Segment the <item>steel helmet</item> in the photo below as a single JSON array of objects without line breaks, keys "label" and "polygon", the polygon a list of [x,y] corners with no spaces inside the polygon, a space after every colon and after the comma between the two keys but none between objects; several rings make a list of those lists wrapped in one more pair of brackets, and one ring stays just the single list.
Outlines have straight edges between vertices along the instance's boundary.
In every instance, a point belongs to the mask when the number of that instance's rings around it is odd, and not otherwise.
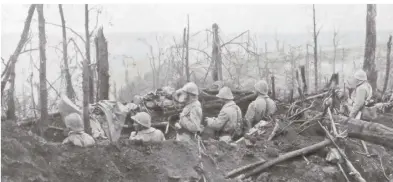
[{"label": "steel helmet", "polygon": [[367,75],[365,71],[363,70],[357,70],[354,74],[354,78],[361,81],[366,81],[367,79]]},{"label": "steel helmet", "polygon": [[84,131],[84,124],[79,114],[75,113],[70,113],[72,114],[67,115],[64,119],[65,124],[67,128],[72,129],[70,130],[78,132],[80,131]]},{"label": "steel helmet", "polygon": [[189,82],[185,84],[181,90],[187,93],[194,94],[192,95],[197,95],[199,94],[198,87],[194,82]]},{"label": "steel helmet", "polygon": [[220,89],[218,94],[216,96],[219,98],[230,100],[234,99],[233,95],[230,88],[226,87],[224,87]]},{"label": "steel helmet", "polygon": [[266,81],[265,80],[261,80],[257,82],[254,86],[255,90],[262,94],[266,95],[268,92],[268,85]]},{"label": "steel helmet", "polygon": [[140,112],[130,118],[132,119],[143,126],[147,127],[147,128],[151,127],[151,117],[148,113],[144,112]]}]

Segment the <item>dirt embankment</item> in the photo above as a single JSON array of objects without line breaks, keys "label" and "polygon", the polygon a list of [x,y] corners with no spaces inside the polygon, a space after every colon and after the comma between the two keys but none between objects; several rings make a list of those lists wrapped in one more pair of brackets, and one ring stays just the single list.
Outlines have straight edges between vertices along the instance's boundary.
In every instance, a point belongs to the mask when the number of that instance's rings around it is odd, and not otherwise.
[{"label": "dirt embankment", "polygon": [[[197,149],[189,147],[175,141],[167,141],[163,143],[150,145],[132,143],[123,139],[115,144],[105,146],[101,145],[85,149],[48,142],[32,133],[17,126],[12,121],[3,121],[1,130],[2,134],[2,181],[71,181],[103,182],[108,181],[182,181],[199,177],[198,173],[195,167],[198,163]],[[265,133],[258,137],[254,138],[255,147],[246,147],[243,143],[235,147],[221,142],[205,140],[206,154],[203,158],[203,166],[206,177],[211,181],[225,181],[223,175],[233,169],[263,159],[269,160],[285,153],[305,147],[323,140],[323,133],[318,132],[316,127],[310,127],[307,131],[297,134],[296,126],[288,128],[287,132],[268,142],[264,140],[271,134],[272,126],[266,128]],[[270,168],[248,180],[275,182],[279,181],[324,182],[346,181],[336,165],[328,163],[324,160],[329,149],[325,148],[307,156],[295,158],[281,163]],[[393,173],[393,151],[374,144],[367,144],[370,153],[378,155],[373,157],[368,157],[358,153],[364,151],[359,140],[347,139],[338,145],[344,149],[350,160],[368,182],[381,182],[388,181],[382,171],[381,161],[387,176]],[[381,123],[391,122],[391,118],[382,117]]]}]

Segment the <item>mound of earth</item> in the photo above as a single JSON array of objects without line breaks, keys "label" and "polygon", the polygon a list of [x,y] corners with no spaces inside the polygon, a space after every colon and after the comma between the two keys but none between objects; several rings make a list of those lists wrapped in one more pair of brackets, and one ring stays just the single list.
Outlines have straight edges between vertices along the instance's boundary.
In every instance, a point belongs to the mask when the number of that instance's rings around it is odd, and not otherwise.
[{"label": "mound of earth", "polygon": [[[200,176],[196,167],[199,162],[198,149],[175,141],[168,141],[158,144],[150,144],[136,143],[122,139],[117,143],[106,145],[99,145],[89,148],[80,148],[49,142],[29,131],[18,126],[13,121],[3,121],[1,130],[2,154],[2,181],[22,181],[84,181],[88,182],[113,181],[186,181]],[[269,160],[286,153],[295,150],[320,142],[324,139],[323,133],[306,131],[299,134],[295,127],[288,127],[286,132],[276,137],[271,141],[266,141],[272,130],[273,126],[268,126],[263,134],[252,139],[256,145],[248,148],[243,142],[236,146],[232,146],[225,143],[212,140],[207,140],[203,142],[206,149],[202,158],[204,173],[209,182],[232,181],[224,179],[225,174],[234,169],[257,161],[261,159]],[[336,164],[327,163],[325,158],[328,151],[327,147],[314,153],[288,160],[267,169],[261,173],[246,180],[247,181],[266,181],[271,182],[284,181],[321,182],[346,181]],[[368,157],[357,152],[364,152],[360,141],[348,138],[339,143],[355,167],[367,181],[378,182],[388,181],[389,175],[393,174],[393,151],[378,145],[367,143],[369,152],[378,156]],[[311,127],[307,130],[317,130],[317,127]],[[390,122],[387,120],[380,123]]]}]

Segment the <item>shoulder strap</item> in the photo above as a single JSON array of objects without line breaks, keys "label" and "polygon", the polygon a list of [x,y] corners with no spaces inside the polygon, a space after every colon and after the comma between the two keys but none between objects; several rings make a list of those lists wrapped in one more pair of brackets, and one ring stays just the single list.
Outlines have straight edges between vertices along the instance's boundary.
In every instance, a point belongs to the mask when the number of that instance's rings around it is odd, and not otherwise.
[{"label": "shoulder strap", "polygon": [[[225,126],[226,126],[230,119],[227,119],[223,125],[218,132],[218,135],[221,135],[222,132]],[[236,107],[237,113],[238,114],[239,114],[238,107]],[[238,116],[237,119],[239,118]]]},{"label": "shoulder strap", "polygon": [[265,112],[260,114],[263,116],[260,118],[268,117],[268,101],[265,96],[264,98],[263,96],[263,100],[265,101]]},{"label": "shoulder strap", "polygon": [[191,114],[191,110],[195,108],[197,106],[193,105],[189,110],[187,113],[188,114],[183,115],[186,117],[196,126],[198,127],[196,128],[200,128],[200,126],[199,126],[192,120],[190,116]]}]

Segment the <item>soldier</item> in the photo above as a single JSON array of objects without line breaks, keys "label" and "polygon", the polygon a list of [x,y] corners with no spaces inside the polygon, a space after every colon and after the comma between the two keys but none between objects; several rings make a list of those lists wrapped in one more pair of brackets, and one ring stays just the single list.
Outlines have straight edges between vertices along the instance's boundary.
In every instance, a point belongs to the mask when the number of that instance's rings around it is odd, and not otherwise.
[{"label": "soldier", "polygon": [[372,88],[370,84],[368,83],[367,78],[367,74],[363,70],[359,70],[354,73],[351,87],[355,89],[354,90],[350,95],[349,99],[348,100],[348,104],[350,111],[349,117],[360,119],[361,117],[361,112],[363,108],[367,105],[367,102],[371,100],[372,94]]},{"label": "soldier", "polygon": [[266,81],[262,80],[259,80],[254,86],[254,87],[258,94],[258,96],[255,101],[251,102],[249,106],[245,115],[245,119],[248,125],[248,130],[260,121],[263,120],[268,120],[269,117],[275,113],[277,109],[276,106],[275,102],[267,96],[268,90],[268,85]]},{"label": "soldier", "polygon": [[224,87],[219,90],[219,92],[216,96],[221,99],[224,103],[224,105],[221,110],[217,118],[207,118],[205,119],[207,127],[211,128],[215,131],[217,136],[219,140],[224,141],[228,143],[232,141],[232,136],[233,136],[238,123],[238,122],[242,122],[242,116],[240,108],[239,108],[233,100],[234,98],[230,88],[226,87]]},{"label": "soldier", "polygon": [[135,121],[134,124],[134,128],[137,130],[132,132],[129,139],[132,140],[141,140],[144,142],[158,142],[165,141],[165,138],[163,132],[159,130],[152,127],[151,126],[151,117],[148,113],[144,112],[140,112],[130,118]]},{"label": "soldier", "polygon": [[184,92],[186,95],[185,101],[184,101],[186,105],[180,114],[180,118],[179,122],[175,124],[178,134],[177,132],[176,140],[180,141],[197,142],[196,138],[198,133],[201,132],[202,109],[201,106],[200,102],[198,100],[198,95],[199,93],[198,88],[196,84],[192,82],[189,82],[184,85],[182,89],[181,87],[181,92]]},{"label": "soldier", "polygon": [[67,138],[63,140],[62,144],[65,144],[70,143],[76,146],[85,147],[93,146],[95,143],[95,141],[92,136],[84,132],[84,124],[79,114],[75,113],[70,113],[72,114],[67,115],[64,119],[66,127],[71,131],[68,132],[68,136]]}]

